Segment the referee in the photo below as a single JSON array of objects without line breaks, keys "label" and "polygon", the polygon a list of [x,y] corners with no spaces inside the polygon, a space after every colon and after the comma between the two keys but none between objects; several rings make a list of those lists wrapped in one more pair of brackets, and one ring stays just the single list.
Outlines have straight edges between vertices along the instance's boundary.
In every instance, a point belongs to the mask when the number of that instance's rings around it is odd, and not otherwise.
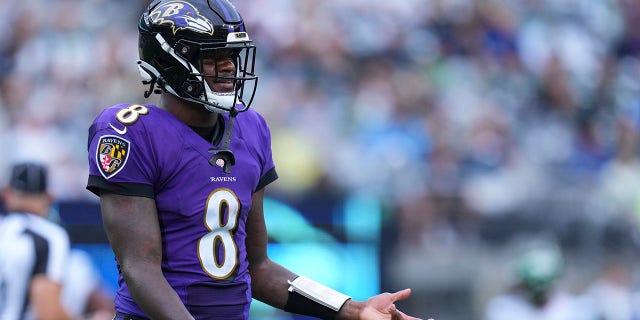
[{"label": "referee", "polygon": [[44,165],[35,163],[20,163],[12,166],[9,185],[2,190],[2,200],[7,213],[0,216],[0,319],[5,320],[58,319],[71,319],[61,304],[61,281],[66,270],[66,265],[70,247],[68,234],[62,227],[48,220],[47,217],[54,199],[47,191],[47,169]]}]

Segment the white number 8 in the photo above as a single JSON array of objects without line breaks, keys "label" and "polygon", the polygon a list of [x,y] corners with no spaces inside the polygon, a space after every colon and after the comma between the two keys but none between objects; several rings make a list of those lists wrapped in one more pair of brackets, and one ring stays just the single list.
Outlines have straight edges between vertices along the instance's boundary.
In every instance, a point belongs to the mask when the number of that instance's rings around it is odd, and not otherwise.
[{"label": "white number 8", "polygon": [[126,125],[134,124],[138,119],[140,115],[145,115],[150,111],[147,107],[140,105],[135,105],[135,104],[121,109],[117,112],[116,117],[118,121]]},{"label": "white number 8", "polygon": [[[230,276],[236,270],[238,263],[238,249],[233,236],[238,221],[240,205],[239,201],[235,195],[231,190],[225,188],[221,188],[213,191],[208,198],[205,210],[205,224],[209,232],[200,239],[198,245],[198,254],[203,270],[211,277],[215,279],[224,279]],[[216,250],[216,243],[221,245],[224,256],[221,261],[218,261]],[[225,224],[222,214],[226,206],[228,214]]]}]

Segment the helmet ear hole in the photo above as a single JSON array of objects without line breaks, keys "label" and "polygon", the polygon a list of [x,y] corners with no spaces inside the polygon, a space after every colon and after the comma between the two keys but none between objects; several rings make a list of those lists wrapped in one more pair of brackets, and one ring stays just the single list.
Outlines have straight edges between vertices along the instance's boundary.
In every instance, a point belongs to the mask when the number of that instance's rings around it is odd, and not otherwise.
[{"label": "helmet ear hole", "polygon": [[204,91],[203,82],[199,80],[193,79],[188,79],[182,84],[181,88],[182,90],[193,97],[199,98],[201,96]]},{"label": "helmet ear hole", "polygon": [[188,61],[193,61],[197,54],[198,50],[192,46],[185,44],[181,42],[176,43],[176,44],[174,48],[175,52],[182,56]]}]

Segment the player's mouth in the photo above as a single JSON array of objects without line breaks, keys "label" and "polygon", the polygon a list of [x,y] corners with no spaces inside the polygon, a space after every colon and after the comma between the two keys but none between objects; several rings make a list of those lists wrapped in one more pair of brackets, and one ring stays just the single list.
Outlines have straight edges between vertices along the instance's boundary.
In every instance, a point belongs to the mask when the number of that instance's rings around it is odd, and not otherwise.
[{"label": "player's mouth", "polygon": [[233,81],[229,80],[225,81],[217,81],[213,83],[213,85],[215,89],[215,91],[222,92],[229,92],[233,90],[234,88],[234,86]]}]

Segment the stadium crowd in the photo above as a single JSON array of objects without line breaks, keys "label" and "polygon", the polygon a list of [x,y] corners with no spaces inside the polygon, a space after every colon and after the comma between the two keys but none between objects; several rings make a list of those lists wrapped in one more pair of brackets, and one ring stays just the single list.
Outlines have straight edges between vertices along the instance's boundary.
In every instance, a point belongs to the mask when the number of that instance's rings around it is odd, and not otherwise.
[{"label": "stadium crowd", "polygon": [[[265,116],[272,129],[275,161],[280,177],[272,193],[298,199],[317,192],[364,192],[378,196],[391,210],[386,222],[397,226],[396,265],[387,268],[402,281],[433,269],[434,277],[424,277],[424,286],[439,290],[437,279],[465,279],[451,272],[482,255],[488,267],[500,263],[501,243],[507,232],[546,230],[579,253],[588,246],[590,258],[602,259],[634,239],[640,206],[640,163],[638,159],[640,105],[640,2],[635,0],[323,0],[236,0],[258,49],[259,87],[254,107]],[[0,179],[4,179],[10,163],[23,159],[41,159],[51,167],[51,190],[59,200],[97,200],[85,190],[87,126],[100,109],[118,102],[144,103],[141,87],[126,85],[137,81],[137,34],[135,21],[147,1],[113,0],[0,0],[0,145]],[[490,293],[476,289],[480,301]],[[482,273],[481,266],[467,275]]]}]

